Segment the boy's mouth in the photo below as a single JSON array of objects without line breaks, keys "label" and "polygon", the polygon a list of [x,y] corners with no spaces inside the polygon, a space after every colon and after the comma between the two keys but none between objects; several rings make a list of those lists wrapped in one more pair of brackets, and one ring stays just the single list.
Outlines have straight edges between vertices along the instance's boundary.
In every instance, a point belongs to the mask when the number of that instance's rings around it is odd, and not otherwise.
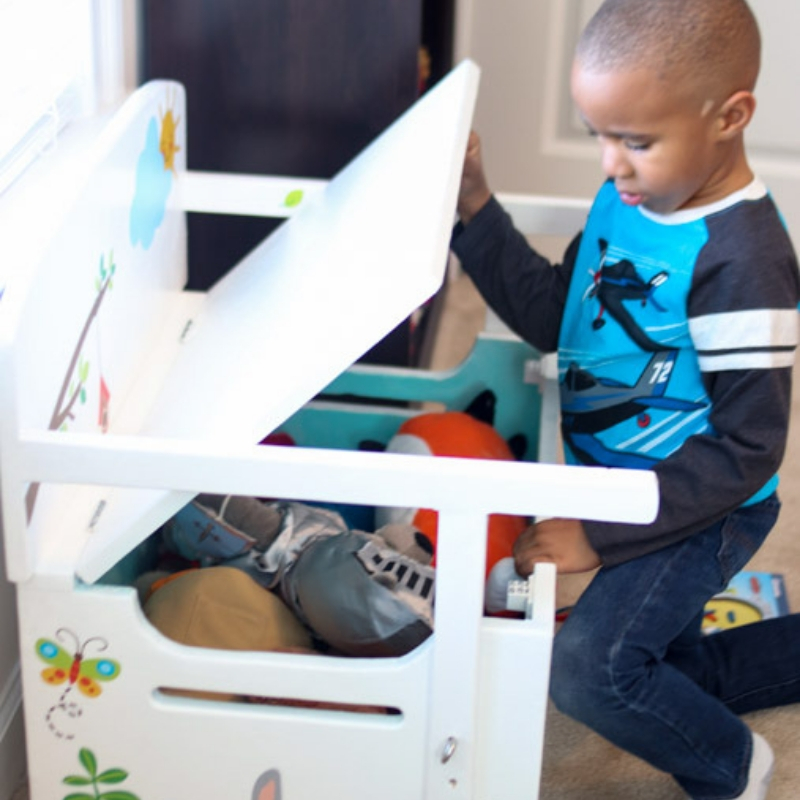
[{"label": "boy's mouth", "polygon": [[625,204],[631,206],[637,206],[642,204],[644,199],[642,194],[625,191],[617,189],[621,200]]}]

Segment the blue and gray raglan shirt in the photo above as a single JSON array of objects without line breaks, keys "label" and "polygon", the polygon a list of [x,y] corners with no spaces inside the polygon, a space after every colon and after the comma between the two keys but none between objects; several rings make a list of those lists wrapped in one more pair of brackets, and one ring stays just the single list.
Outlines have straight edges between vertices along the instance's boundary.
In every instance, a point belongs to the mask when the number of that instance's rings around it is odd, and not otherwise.
[{"label": "blue and gray raglan shirt", "polygon": [[489,304],[511,328],[541,351],[559,353],[563,437],[568,460],[579,464],[653,469],[658,474],[661,500],[657,519],[650,525],[584,522],[587,534],[606,565],[621,562],[680,540],[703,529],[741,505],[757,502],[775,490],[789,422],[792,368],[797,341],[800,288],[797,259],[777,209],[763,184],[757,179],[748,187],[710,206],[660,215],[623,204],[610,181],[600,188],[582,233],[571,242],[561,265],[554,266],[531,248],[494,197],[466,227],[457,225],[451,246]]}]

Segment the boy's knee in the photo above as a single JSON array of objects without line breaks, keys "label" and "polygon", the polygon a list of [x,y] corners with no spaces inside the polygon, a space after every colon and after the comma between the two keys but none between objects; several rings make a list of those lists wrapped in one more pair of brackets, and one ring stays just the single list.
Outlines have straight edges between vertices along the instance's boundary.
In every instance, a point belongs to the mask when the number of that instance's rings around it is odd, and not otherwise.
[{"label": "boy's knee", "polygon": [[635,706],[647,692],[648,660],[640,648],[628,647],[616,640],[606,638],[594,628],[565,625],[555,638],[553,647],[550,688],[550,695],[557,709],[563,713],[592,727],[595,721],[610,713],[616,713],[622,708]]},{"label": "boy's knee", "polygon": [[613,649],[609,642],[597,641],[591,633],[576,626],[573,630],[568,624],[558,632],[553,645],[552,667],[550,673],[550,696],[559,711],[579,721],[588,723],[598,712],[609,704],[614,705],[617,699],[617,691],[615,687]]},{"label": "boy's knee", "polygon": [[583,719],[588,706],[596,702],[603,691],[604,674],[609,675],[602,663],[603,659],[594,650],[591,644],[582,636],[572,635],[568,628],[563,628],[555,638],[553,648],[550,687],[550,695],[558,710],[577,719]]}]

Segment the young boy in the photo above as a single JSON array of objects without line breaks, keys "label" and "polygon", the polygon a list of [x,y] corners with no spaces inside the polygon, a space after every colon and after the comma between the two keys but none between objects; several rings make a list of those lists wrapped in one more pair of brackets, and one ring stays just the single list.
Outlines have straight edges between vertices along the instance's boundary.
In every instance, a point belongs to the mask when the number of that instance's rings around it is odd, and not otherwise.
[{"label": "young boy", "polygon": [[576,53],[572,77],[573,100],[592,135],[598,139],[607,180],[598,193],[584,229],[555,267],[530,248],[489,191],[481,164],[479,139],[472,135],[465,163],[452,248],[489,303],[514,330],[542,351],[559,351],[563,436],[568,460],[582,464],[652,469],[659,477],[660,509],[652,525],[632,525],[558,519],[530,526],[515,544],[516,570],[528,575],[537,561],[553,561],[562,573],[600,569],[554,641],[551,693],[558,707],[616,744],[672,775],[692,800],[765,798],[773,762],[771,747],[736,715],[746,711],[800,700],[800,617],[794,615],[701,638],[703,607],[755,553],[777,518],[776,471],[783,457],[790,411],[791,372],[797,340],[798,264],[771,197],[748,165],[742,136],[756,108],[753,92],[759,68],[760,40],[756,22],[745,0],[606,0],[583,32]]}]

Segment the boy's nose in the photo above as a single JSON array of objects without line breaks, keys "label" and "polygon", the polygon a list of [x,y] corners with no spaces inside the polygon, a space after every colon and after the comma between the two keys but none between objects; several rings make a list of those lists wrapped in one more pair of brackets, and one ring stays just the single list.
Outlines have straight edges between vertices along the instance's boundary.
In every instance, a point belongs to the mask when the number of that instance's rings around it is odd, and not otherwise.
[{"label": "boy's nose", "polygon": [[623,147],[620,142],[604,140],[601,144],[602,149],[601,154],[601,163],[603,171],[608,177],[613,178],[629,177],[632,171],[630,164],[623,151]]}]

